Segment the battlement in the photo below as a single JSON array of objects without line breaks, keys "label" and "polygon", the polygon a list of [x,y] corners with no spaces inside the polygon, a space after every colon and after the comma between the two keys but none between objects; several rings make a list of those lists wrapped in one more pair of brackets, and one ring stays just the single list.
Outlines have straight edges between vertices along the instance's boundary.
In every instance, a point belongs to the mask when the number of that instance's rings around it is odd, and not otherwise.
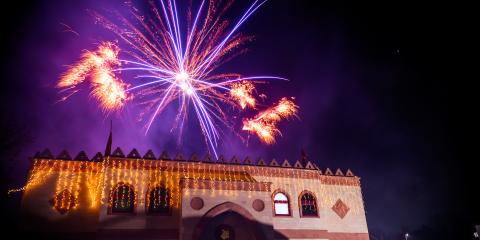
[{"label": "battlement", "polygon": [[281,162],[278,161],[274,158],[268,162],[261,157],[254,161],[248,156],[242,161],[235,156],[231,157],[229,161],[225,156],[221,155],[216,159],[208,154],[201,158],[195,153],[191,154],[189,158],[185,158],[183,154],[179,153],[173,158],[169,155],[167,151],[163,151],[157,159],[156,154],[150,149],[142,156],[136,148],[132,149],[128,155],[125,155],[120,147],[117,147],[110,156],[104,156],[101,152],[97,152],[92,158],[89,158],[85,151],[80,151],[73,159],[66,149],[62,151],[55,157],[48,148],[41,152],[37,152],[33,158],[38,160],[42,159],[49,160],[76,161],[91,162],[102,162],[107,158],[118,160],[139,160],[176,162],[193,163],[220,164],[238,166],[249,166],[268,167],[304,170],[312,170],[321,175],[331,176],[358,177],[354,175],[352,171],[348,168],[345,172],[338,168],[334,173],[330,168],[326,168],[323,172],[318,165],[308,160],[302,161],[297,159],[293,164],[287,159]]}]

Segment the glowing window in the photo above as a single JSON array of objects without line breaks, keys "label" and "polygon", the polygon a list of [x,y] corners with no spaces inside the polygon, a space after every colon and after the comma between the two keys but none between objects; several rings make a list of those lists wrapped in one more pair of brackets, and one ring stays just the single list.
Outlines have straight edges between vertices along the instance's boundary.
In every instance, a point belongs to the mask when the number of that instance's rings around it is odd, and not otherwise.
[{"label": "glowing window", "polygon": [[309,192],[307,192],[300,196],[301,212],[301,216],[318,216],[318,211],[317,207],[316,200],[313,194]]},{"label": "glowing window", "polygon": [[169,214],[170,212],[170,196],[169,192],[166,188],[162,187],[155,187],[154,189],[149,192],[148,201],[148,213],[151,214]]},{"label": "glowing window", "polygon": [[274,195],[274,207],[275,215],[278,216],[290,216],[289,205],[289,200],[287,196],[283,193],[279,192]]},{"label": "glowing window", "polygon": [[117,186],[112,193],[111,200],[111,212],[114,213],[133,213],[134,208],[135,196],[133,188],[127,185],[123,184],[118,184]]}]

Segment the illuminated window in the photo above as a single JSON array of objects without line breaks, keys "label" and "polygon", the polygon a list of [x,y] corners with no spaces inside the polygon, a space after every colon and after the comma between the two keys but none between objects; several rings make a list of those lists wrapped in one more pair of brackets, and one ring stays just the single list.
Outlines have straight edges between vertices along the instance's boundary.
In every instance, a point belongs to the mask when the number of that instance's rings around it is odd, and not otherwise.
[{"label": "illuminated window", "polygon": [[307,216],[305,217],[312,216],[318,216],[318,211],[317,207],[316,200],[313,194],[309,192],[306,192],[302,194],[300,198],[301,210],[301,215],[302,217]]},{"label": "illuminated window", "polygon": [[111,198],[111,212],[114,213],[133,213],[134,207],[135,198],[135,194],[133,188],[125,184],[121,183],[116,186],[116,187],[112,193]]},{"label": "illuminated window", "polygon": [[50,202],[52,205],[60,214],[64,214],[68,212],[68,211],[76,206],[77,202],[75,197],[69,190],[65,189],[54,196],[55,197],[50,200]]},{"label": "illuminated window", "polygon": [[276,216],[290,216],[289,204],[289,200],[285,193],[281,193],[283,192],[279,192],[275,194],[273,199],[274,201],[274,211]]},{"label": "illuminated window", "polygon": [[150,191],[148,197],[148,213],[151,214],[159,214],[161,215],[170,213],[170,196],[169,192],[166,188],[162,187],[156,187]]}]

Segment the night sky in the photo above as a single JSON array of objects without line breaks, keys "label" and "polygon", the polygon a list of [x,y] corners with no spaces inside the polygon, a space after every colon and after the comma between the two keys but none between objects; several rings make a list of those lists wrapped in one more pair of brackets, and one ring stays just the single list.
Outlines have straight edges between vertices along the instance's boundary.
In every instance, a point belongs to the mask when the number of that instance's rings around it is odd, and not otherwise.
[{"label": "night sky", "polygon": [[[246,144],[227,131],[219,151],[229,158],[235,154],[241,159],[245,157],[296,161],[302,148],[323,169],[348,168],[361,177],[368,226],[372,239],[402,239],[402,234],[409,232],[413,239],[473,239],[474,224],[480,224],[479,199],[472,196],[479,190],[478,171],[473,166],[479,155],[469,155],[462,150],[470,148],[466,142],[467,122],[468,101],[457,90],[471,85],[454,72],[463,43],[455,20],[440,11],[451,7],[398,1],[389,3],[356,1],[356,3],[323,1],[273,1],[268,2],[244,24],[241,32],[255,36],[255,40],[247,44],[248,52],[234,59],[218,70],[238,72],[246,75],[257,74],[277,75],[288,78],[289,82],[273,82],[257,89],[267,95],[266,104],[274,103],[283,96],[294,97],[300,108],[299,117],[280,124],[282,135],[274,146],[262,145],[253,135]],[[120,113],[104,116],[86,91],[71,97],[68,101],[57,103],[61,96],[53,86],[67,65],[76,62],[83,49],[94,49],[98,41],[119,39],[92,21],[87,9],[106,11],[110,9],[125,10],[122,1],[92,1],[83,2],[43,1],[2,8],[1,81],[1,191],[23,185],[29,165],[28,157],[48,146],[55,155],[65,148],[73,155],[85,149],[90,157],[105,147],[110,119],[114,122],[114,146],[120,146],[127,154],[134,146],[142,154],[151,147],[157,155],[165,148],[172,156],[181,151],[188,157],[194,152],[205,156],[207,150],[193,117],[187,127],[181,144],[177,144],[177,136],[170,132],[174,109],[168,109],[146,137],[135,117],[135,105]],[[21,194],[7,197],[2,194],[2,214],[15,227]],[[229,12],[228,17],[237,17],[247,4],[239,0]],[[64,31],[64,23],[80,35]]]}]

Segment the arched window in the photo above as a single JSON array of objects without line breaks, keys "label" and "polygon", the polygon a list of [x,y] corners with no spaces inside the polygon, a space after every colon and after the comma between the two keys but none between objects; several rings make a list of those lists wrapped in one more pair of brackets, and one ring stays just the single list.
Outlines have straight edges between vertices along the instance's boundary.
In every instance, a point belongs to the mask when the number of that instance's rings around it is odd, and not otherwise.
[{"label": "arched window", "polygon": [[164,187],[154,187],[148,194],[148,198],[147,210],[148,214],[152,214],[167,215],[170,213],[170,194],[168,190]]},{"label": "arched window", "polygon": [[318,210],[315,196],[311,192],[305,191],[300,197],[301,213],[301,217],[317,217],[318,215]]},{"label": "arched window", "polygon": [[119,183],[113,190],[111,196],[111,213],[133,213],[135,200],[135,195],[133,187],[130,186],[122,183]]},{"label": "arched window", "polygon": [[289,200],[286,194],[281,192],[276,192],[273,197],[274,207],[274,212],[275,216],[290,216]]}]

